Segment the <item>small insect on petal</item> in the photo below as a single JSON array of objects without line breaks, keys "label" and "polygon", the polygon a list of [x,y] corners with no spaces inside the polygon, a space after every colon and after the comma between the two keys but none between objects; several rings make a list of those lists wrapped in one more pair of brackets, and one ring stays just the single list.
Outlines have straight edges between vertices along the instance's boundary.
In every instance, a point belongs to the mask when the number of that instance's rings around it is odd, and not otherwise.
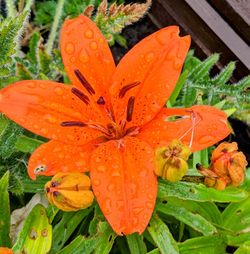
[{"label": "small insect on petal", "polygon": [[188,165],[187,161],[191,153],[190,149],[179,141],[177,140],[173,140],[167,147],[163,147],[156,150],[155,165],[156,165],[155,170],[155,174],[162,177],[164,179],[174,182],[181,180],[182,178],[186,173],[188,169]]},{"label": "small insect on petal", "polygon": [[76,172],[70,172],[68,173],[59,173],[54,176],[51,181],[47,182],[45,186],[45,191],[48,199],[50,203],[51,203],[60,209],[64,211],[75,211],[89,207],[93,203],[94,196],[90,188],[90,180],[88,176],[84,174]]}]

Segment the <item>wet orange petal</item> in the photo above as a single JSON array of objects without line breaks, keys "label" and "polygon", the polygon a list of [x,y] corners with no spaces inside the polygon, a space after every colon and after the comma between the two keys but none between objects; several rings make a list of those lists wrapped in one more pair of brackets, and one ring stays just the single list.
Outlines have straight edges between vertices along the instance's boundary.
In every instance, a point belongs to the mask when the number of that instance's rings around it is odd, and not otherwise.
[{"label": "wet orange petal", "polygon": [[130,234],[134,232],[142,233],[145,229],[151,217],[154,208],[157,191],[157,179],[153,172],[154,168],[153,160],[154,156],[154,151],[148,144],[135,138],[128,137],[123,140],[117,141],[110,141],[101,145],[92,153],[91,160],[91,181],[93,190],[99,204],[106,218],[114,230],[118,234]]},{"label": "wet orange petal", "polygon": [[210,106],[192,106],[194,107],[181,109],[177,108],[164,108],[151,122],[144,126],[140,133],[137,137],[148,142],[151,146],[157,147],[166,145],[174,139],[178,139],[187,145],[191,145],[191,150],[194,151],[200,150],[210,146],[216,143],[229,135],[231,131],[227,126],[227,119],[226,114],[222,111]]},{"label": "wet orange petal", "polygon": [[[134,111],[130,125],[142,125],[151,120],[160,110],[164,105],[174,88],[182,68],[183,63],[190,45],[190,37],[188,36],[180,38],[178,35],[179,31],[178,27],[174,26],[169,26],[171,27],[164,28],[147,37],[128,52],[118,65],[112,80],[110,91],[112,97],[116,119],[122,120],[126,114],[125,110],[130,97],[135,97]],[[140,83],[135,86],[132,85],[136,82]]]},{"label": "wet orange petal", "polygon": [[89,120],[86,107],[84,103],[71,93],[71,86],[49,81],[37,81],[20,81],[5,88],[0,91],[0,112],[4,113],[11,119],[25,128],[37,134],[50,139],[59,140],[68,143],[73,143],[77,142],[78,145],[84,144],[100,136],[98,131],[86,127],[62,127],[61,123],[65,121],[76,121],[85,123]]},{"label": "wet orange petal", "polygon": [[89,160],[90,152],[93,148],[91,144],[83,146],[77,146],[69,145],[56,141],[52,140],[38,147],[35,151],[31,156],[29,160],[28,167],[28,173],[31,178],[35,179],[37,175],[44,175],[49,176],[54,175],[59,172],[86,172],[90,170],[89,164]]},{"label": "wet orange petal", "polygon": [[72,83],[79,88],[83,88],[88,93],[77,77],[75,71],[75,70],[79,70],[94,90],[90,92],[93,100],[97,101],[101,95],[107,101],[109,100],[108,89],[111,77],[115,69],[114,61],[110,50],[108,44],[95,23],[85,16],[81,15],[76,18],[65,21],[61,31],[60,44],[61,52],[65,68]]}]

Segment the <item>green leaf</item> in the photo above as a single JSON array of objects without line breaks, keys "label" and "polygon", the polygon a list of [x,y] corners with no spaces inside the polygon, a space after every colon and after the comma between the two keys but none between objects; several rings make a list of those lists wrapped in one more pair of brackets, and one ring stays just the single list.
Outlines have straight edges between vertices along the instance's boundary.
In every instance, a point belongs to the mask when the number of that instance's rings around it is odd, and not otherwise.
[{"label": "green leaf", "polygon": [[154,215],[153,215],[150,221],[150,223],[147,229],[148,230],[156,245],[162,254],[170,254],[168,253],[174,254],[178,254],[179,252],[177,244],[174,239],[167,226],[158,216]]},{"label": "green leaf", "polygon": [[161,179],[159,179],[158,184],[158,199],[166,199],[169,197],[175,197],[186,200],[190,200],[202,202],[208,201],[221,202],[238,202],[246,199],[250,194],[246,191],[238,188],[232,187],[227,187],[225,190],[221,191],[211,188],[209,188],[202,184],[199,184],[183,182],[172,183]]},{"label": "green leaf", "polygon": [[40,146],[40,145],[45,143],[39,140],[28,137],[24,135],[21,135],[17,137],[15,144],[15,148],[20,151],[26,153],[33,153],[36,148]]},{"label": "green leaf", "polygon": [[248,241],[246,242],[240,246],[239,247],[234,253],[235,254],[243,254],[250,253],[250,241]]},{"label": "green leaf", "polygon": [[175,204],[175,202],[172,202],[162,203],[158,201],[156,205],[156,210],[166,215],[174,216],[177,220],[181,221],[192,228],[201,233],[204,235],[211,235],[217,233],[217,229],[213,226],[211,222],[210,222],[200,215],[195,212],[191,211],[184,207],[179,204]]},{"label": "green leaf", "polygon": [[25,193],[43,193],[44,191],[44,186],[47,182],[51,180],[51,177],[43,176],[38,176],[35,181],[28,178],[27,177],[22,179],[22,184],[25,191]]},{"label": "green leaf", "polygon": [[0,246],[6,247],[10,247],[11,246],[11,242],[9,234],[10,232],[10,212],[9,195],[8,191],[9,179],[9,171],[7,171],[2,177],[0,180],[0,227]]},{"label": "green leaf", "polygon": [[114,241],[117,235],[115,233],[109,225],[107,221],[103,222],[100,221],[98,224],[98,230],[96,235],[97,239],[97,245],[95,249],[95,254],[109,254],[112,247],[114,243]]},{"label": "green leaf", "polygon": [[173,92],[172,93],[170,98],[169,99],[170,102],[172,106],[173,106],[181,90],[187,79],[189,73],[187,70],[185,71],[181,74],[175,87]]},{"label": "green leaf", "polygon": [[50,254],[56,253],[63,247],[65,243],[70,237],[74,231],[77,227],[88,214],[92,211],[93,207],[89,207],[89,208],[75,212],[64,212],[62,217],[58,224],[57,223],[53,229],[53,240],[51,249]]},{"label": "green leaf", "polygon": [[45,254],[49,252],[51,246],[52,238],[52,227],[49,223],[48,218],[46,214],[46,210],[41,204],[37,204],[32,210],[26,219],[23,227],[19,234],[15,244],[13,247],[13,251],[18,253],[22,253],[24,252],[28,254],[34,254],[32,253],[41,254]]},{"label": "green leaf", "polygon": [[79,235],[69,244],[60,251],[56,253],[59,254],[70,254],[68,253],[77,254],[91,254],[95,248],[97,243],[97,239],[93,238],[89,238],[89,239],[83,236]]},{"label": "green leaf", "polygon": [[148,251],[147,250],[146,246],[143,240],[143,237],[137,233],[136,233],[126,236],[129,248],[131,254],[144,254]]},{"label": "green leaf", "polygon": [[230,79],[232,75],[234,70],[235,70],[236,64],[235,62],[230,62],[226,67],[222,69],[220,73],[215,77],[211,80],[215,83],[213,84],[220,85],[225,84]]},{"label": "green leaf", "polygon": [[178,244],[179,249],[181,254],[222,254],[226,253],[226,246],[222,237],[216,235],[214,236],[205,236],[193,238],[185,241],[185,242]]},{"label": "green leaf", "polygon": [[208,75],[209,70],[210,70],[219,59],[219,54],[213,54],[204,61],[197,65],[189,74],[189,80],[194,83]]}]

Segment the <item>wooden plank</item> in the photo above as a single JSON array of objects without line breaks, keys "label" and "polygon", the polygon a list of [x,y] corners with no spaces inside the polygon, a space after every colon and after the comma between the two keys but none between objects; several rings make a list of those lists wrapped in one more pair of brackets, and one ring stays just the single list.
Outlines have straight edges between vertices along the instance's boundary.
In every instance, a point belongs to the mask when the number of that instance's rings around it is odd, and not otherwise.
[{"label": "wooden plank", "polygon": [[246,43],[250,44],[250,1],[240,0],[237,1],[233,0],[208,0],[209,4],[213,6],[213,7],[223,18],[240,36]]},{"label": "wooden plank", "polygon": [[191,47],[195,49],[196,55],[200,58],[204,58],[216,52],[221,53],[220,62],[216,65],[220,68],[225,65],[230,61],[237,61],[237,68],[234,74],[235,79],[239,79],[249,74],[249,70],[228,47],[221,38],[219,38],[200,16],[183,0],[154,0],[149,15],[151,19],[159,28],[170,25],[176,25],[180,26],[182,35],[186,34],[190,34],[192,38],[192,45]]},{"label": "wooden plank", "polygon": [[223,41],[248,69],[250,69],[250,48],[235,32],[218,14],[205,0],[185,0],[194,11],[200,16],[219,38],[221,38]]}]

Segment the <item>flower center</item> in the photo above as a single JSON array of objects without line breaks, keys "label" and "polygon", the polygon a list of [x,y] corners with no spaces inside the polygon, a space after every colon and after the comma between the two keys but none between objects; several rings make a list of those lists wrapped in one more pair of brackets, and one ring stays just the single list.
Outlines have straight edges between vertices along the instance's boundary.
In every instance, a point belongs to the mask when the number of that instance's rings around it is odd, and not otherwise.
[{"label": "flower center", "polygon": [[[112,108],[113,107],[109,108],[103,96],[99,96],[98,99],[94,100],[94,103],[100,106],[105,106],[105,111],[108,115],[111,121],[111,122],[104,126],[98,123],[87,122],[77,121],[65,121],[61,123],[61,127],[88,127],[100,131],[103,135],[106,140],[118,140],[122,138],[127,135],[132,136],[139,134],[139,127],[133,126],[135,127],[126,128],[126,123],[132,121],[133,112],[134,112],[135,97],[131,95],[128,99],[125,119],[118,124],[116,122]],[[96,91],[94,89],[79,70],[75,69],[74,71],[75,75],[85,89],[87,93],[86,94],[82,91],[77,88],[73,87],[70,91],[87,106],[91,106],[93,102],[93,95],[96,95]],[[137,86],[142,82],[136,81],[122,87],[119,92],[119,98],[123,99],[129,90]]]}]

